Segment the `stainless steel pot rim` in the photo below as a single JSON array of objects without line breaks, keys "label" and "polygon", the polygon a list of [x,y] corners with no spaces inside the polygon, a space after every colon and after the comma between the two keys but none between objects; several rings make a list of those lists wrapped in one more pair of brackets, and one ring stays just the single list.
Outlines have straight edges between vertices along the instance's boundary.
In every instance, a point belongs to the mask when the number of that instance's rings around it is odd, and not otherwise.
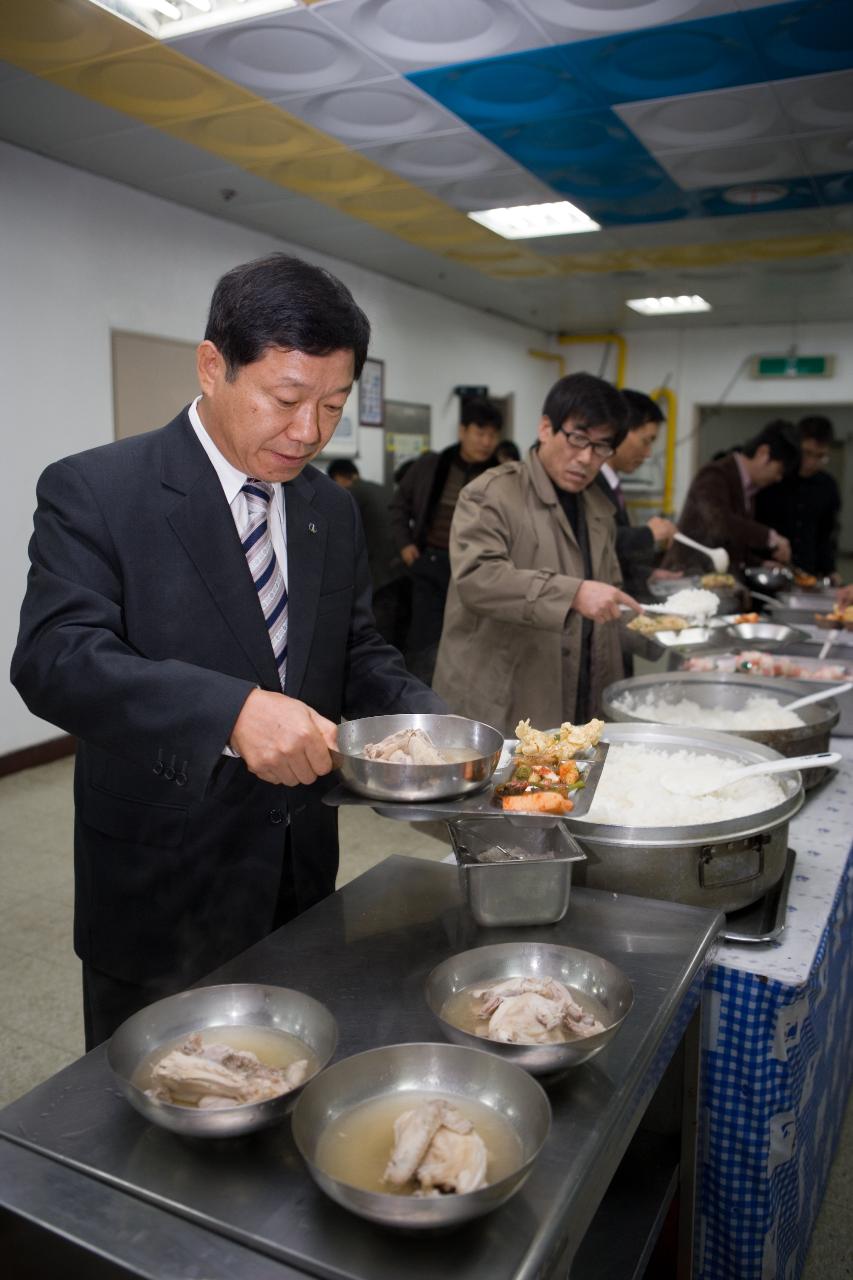
[{"label": "stainless steel pot rim", "polygon": [[[800,683],[788,678],[713,671],[703,672],[672,671],[620,680],[606,687],[602,696],[605,713],[612,709],[617,710],[620,717],[625,717],[624,723],[652,725],[658,722],[615,707],[615,703],[626,694],[638,694],[671,686],[729,686],[776,695],[783,705],[803,696]],[[779,730],[768,729],[748,731],[738,730],[734,735],[725,730],[713,730],[753,742],[752,733],[768,736],[777,733],[788,737],[804,737],[833,726],[840,714],[838,703],[832,699],[803,708],[802,715],[804,722],[801,726]],[[665,725],[676,730],[687,727],[677,725]],[[703,731],[690,729],[690,733]]]},{"label": "stainless steel pot rim", "polygon": [[[786,822],[801,808],[804,799],[802,777],[793,769],[797,782],[784,801],[770,809],[719,822],[679,826],[633,827],[593,822],[583,818],[566,817],[562,821],[583,846],[584,841],[621,846],[691,847],[743,838],[769,831]],[[677,726],[656,725],[650,722],[607,723],[602,737],[612,744],[640,745],[676,751],[687,750],[732,757],[744,764],[782,758],[781,753],[763,744],[730,734],[712,730],[684,730]],[[781,781],[789,775],[777,775]]]}]

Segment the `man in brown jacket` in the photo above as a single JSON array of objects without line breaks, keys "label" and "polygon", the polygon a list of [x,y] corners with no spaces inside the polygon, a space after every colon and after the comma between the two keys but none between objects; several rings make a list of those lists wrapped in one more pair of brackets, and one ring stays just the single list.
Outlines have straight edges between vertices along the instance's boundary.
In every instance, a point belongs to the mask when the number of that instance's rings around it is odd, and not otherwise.
[{"label": "man in brown jacket", "polygon": [[538,429],[538,441],[524,462],[503,464],[466,486],[459,496],[449,538],[452,575],[433,686],[457,713],[490,723],[510,735],[521,717],[544,729],[564,721],[583,722],[598,711],[602,689],[623,674],[618,621],[622,606],[641,607],[620,589],[613,503],[591,483],[624,434],[627,407],[618,391],[599,378],[581,372],[559,379],[547,396]]},{"label": "man in brown jacket", "polygon": [[[793,424],[778,419],[768,424],[743,446],[725,457],[708,463],[699,470],[689,488],[678,524],[682,532],[706,546],[725,548],[729,555],[732,572],[736,574],[745,567],[772,560],[787,564],[792,557],[789,540],[755,518],[755,494],[795,473],[800,466],[800,445]],[[666,567],[704,573],[709,570],[709,562],[700,553],[675,542],[665,561]]]}]

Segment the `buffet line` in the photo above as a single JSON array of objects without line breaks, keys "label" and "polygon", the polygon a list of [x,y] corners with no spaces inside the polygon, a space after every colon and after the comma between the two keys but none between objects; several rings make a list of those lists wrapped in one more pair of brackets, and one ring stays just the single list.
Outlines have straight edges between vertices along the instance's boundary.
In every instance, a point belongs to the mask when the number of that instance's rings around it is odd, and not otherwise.
[{"label": "buffet line", "polygon": [[[340,1031],[330,1007],[302,991],[271,985],[220,983],[164,999],[134,1015],[114,1034],[107,1051],[109,1066],[126,1102],[151,1125],[193,1139],[230,1139],[289,1122],[296,1149],[319,1190],[350,1213],[386,1228],[429,1231],[489,1214],[515,1196],[533,1171],[552,1126],[548,1088],[607,1047],[633,1017],[634,991],[628,975],[607,957],[530,933],[563,921],[577,886],[710,909],[736,920],[790,877],[789,823],[840,758],[830,750],[832,733],[851,732],[853,633],[832,625],[836,654],[794,654],[792,645],[822,646],[783,598],[766,618],[720,613],[728,585],[682,582],[655,624],[639,628],[670,669],[617,682],[604,691],[604,720],[542,727],[521,720],[510,740],[488,725],[453,716],[397,715],[345,723],[334,759],[340,780],[325,797],[329,805],[367,804],[389,819],[445,821],[466,908],[477,927],[501,930],[499,941],[456,951],[436,964],[423,982],[422,999],[433,1020],[435,1043],[382,1044],[334,1062]],[[815,594],[811,617],[830,615]]]}]

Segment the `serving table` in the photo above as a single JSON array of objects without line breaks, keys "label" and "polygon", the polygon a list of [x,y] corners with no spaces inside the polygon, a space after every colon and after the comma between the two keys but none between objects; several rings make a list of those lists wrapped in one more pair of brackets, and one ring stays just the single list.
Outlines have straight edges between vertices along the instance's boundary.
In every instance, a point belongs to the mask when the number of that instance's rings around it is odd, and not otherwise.
[{"label": "serving table", "polygon": [[838,772],[808,795],[804,807],[791,823],[788,836],[797,856],[789,889],[785,931],[777,942],[753,947],[722,942],[706,982],[706,1019],[703,1037],[703,1114],[696,1272],[705,1280],[796,1280],[802,1269],[833,1156],[853,1076],[853,740],[834,736],[830,745],[844,756]]},{"label": "serving table", "polygon": [[488,1216],[445,1234],[400,1235],[357,1218],[327,1199],[311,1181],[294,1147],[288,1124],[241,1139],[193,1142],[147,1124],[125,1101],[109,1074],[103,1045],[0,1112],[0,1202],[5,1210],[3,1234],[21,1264],[16,1276],[55,1274],[86,1276],[274,1280],[309,1275],[334,1280],[414,1280],[537,1280],[541,1277],[638,1276],[649,1252],[638,1224],[639,1205],[656,1188],[646,1226],[659,1225],[680,1173],[681,1276],[691,1271],[700,998],[722,917],[710,910],[576,889],[563,922],[533,930],[478,929],[462,902],[455,867],[394,856],[209,977],[211,981],[271,983],[299,988],[327,1004],[339,1022],[341,1058],[376,1045],[442,1038],[423,998],[424,979],[437,962],[474,946],[527,936],[597,952],[619,966],[632,981],[636,1001],[621,1030],[598,1056],[548,1085],[554,1125],[528,1180],[509,1202]]}]

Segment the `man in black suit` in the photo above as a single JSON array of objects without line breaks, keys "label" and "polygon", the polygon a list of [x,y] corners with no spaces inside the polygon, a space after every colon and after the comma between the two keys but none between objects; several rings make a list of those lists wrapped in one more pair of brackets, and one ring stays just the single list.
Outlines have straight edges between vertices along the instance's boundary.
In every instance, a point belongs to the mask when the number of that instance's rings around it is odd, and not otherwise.
[{"label": "man in black suit", "polygon": [[47,468],[39,483],[29,578],[11,677],[32,711],[78,737],[75,783],[75,948],[82,961],[87,1047],[97,1044],[138,1007],[187,986],[333,891],[338,862],[336,814],[321,803],[339,718],[405,711],[443,711],[444,704],[412,676],[374,628],[363,531],[352,497],[309,464],[331,437],[366,356],[370,324],[342,283],[329,273],[296,259],[278,255],[230,270],[217,285],[196,366],[203,395],[163,429],[69,457]]},{"label": "man in black suit", "polygon": [[[651,456],[664,416],[654,399],[643,393],[627,389],[621,392],[628,409],[628,427],[626,435],[609,461],[603,465],[596,482],[613,503],[616,510],[616,548],[626,592],[638,598],[649,597],[647,583],[655,568],[656,556],[671,545],[677,526],[662,516],[652,516],[642,525],[633,525],[619,480],[620,474],[632,474]],[[664,576],[675,576],[659,570]]]}]

